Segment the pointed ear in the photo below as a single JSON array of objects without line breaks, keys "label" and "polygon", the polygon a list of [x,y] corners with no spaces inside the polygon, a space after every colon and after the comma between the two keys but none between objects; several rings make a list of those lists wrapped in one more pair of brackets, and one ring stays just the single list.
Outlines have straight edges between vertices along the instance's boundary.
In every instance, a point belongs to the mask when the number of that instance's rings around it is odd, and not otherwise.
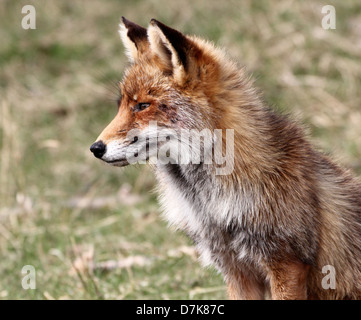
[{"label": "pointed ear", "polygon": [[122,18],[122,24],[118,25],[120,26],[119,33],[124,45],[126,50],[126,54],[131,62],[136,62],[141,54],[143,54],[149,47],[147,35],[147,30],[144,28],[130,21],[123,17]]},{"label": "pointed ear", "polygon": [[182,81],[185,77],[190,61],[189,52],[191,48],[191,44],[188,38],[178,31],[169,27],[154,19],[152,19],[148,28],[148,37],[150,44],[150,49],[160,58],[167,68],[171,69],[175,78],[179,81]]}]

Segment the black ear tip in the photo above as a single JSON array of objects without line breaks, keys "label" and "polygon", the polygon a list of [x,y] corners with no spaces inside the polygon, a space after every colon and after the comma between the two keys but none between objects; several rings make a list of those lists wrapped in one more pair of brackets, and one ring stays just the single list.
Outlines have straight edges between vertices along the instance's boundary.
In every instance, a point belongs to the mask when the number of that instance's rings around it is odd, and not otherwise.
[{"label": "black ear tip", "polygon": [[159,23],[160,22],[155,19],[153,17],[150,21],[150,24],[154,26],[158,25]]},{"label": "black ear tip", "polygon": [[123,16],[121,18],[123,23],[125,26],[129,25],[130,21],[128,20]]}]

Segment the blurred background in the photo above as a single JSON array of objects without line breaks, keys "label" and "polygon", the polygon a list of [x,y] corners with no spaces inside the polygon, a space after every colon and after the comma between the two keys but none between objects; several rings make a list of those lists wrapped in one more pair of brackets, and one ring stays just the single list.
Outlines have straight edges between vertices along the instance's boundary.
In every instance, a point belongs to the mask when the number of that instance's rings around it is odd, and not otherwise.
[{"label": "blurred background", "polygon": [[[152,17],[186,33],[202,36],[227,49],[232,57],[246,65],[256,79],[256,84],[264,93],[265,100],[276,109],[291,114],[307,127],[311,138],[318,147],[331,154],[342,164],[360,174],[361,170],[361,4],[360,0],[338,1],[260,1],[242,0],[238,1],[138,0],[80,1],[30,0],[24,1],[0,0],[0,299],[225,299],[226,291],[222,278],[215,270],[202,268],[190,241],[182,233],[171,230],[162,219],[156,199],[154,174],[145,166],[131,167],[120,169],[108,166],[95,159],[88,148],[116,113],[117,84],[127,64],[118,32],[121,15],[146,27]],[[329,3],[336,8],[336,30],[324,30],[321,26],[322,17],[321,8]],[[23,6],[31,4],[36,8],[36,30],[24,30],[21,26]],[[32,265],[36,271],[36,290],[23,290],[21,283],[24,276],[21,272],[24,265]]]}]

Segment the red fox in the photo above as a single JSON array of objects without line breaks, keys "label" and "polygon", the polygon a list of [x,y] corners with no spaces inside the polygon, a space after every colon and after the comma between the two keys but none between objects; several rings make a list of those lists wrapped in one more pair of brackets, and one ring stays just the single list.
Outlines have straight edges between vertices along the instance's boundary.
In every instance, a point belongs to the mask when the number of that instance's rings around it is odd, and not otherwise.
[{"label": "red fox", "polygon": [[[200,130],[232,130],[232,139],[213,135],[211,145],[201,144],[198,164],[188,161],[179,164],[173,156],[168,163],[156,161],[153,165],[159,185],[160,200],[169,223],[186,232],[194,242],[203,264],[214,266],[224,275],[230,299],[361,299],[361,184],[348,171],[341,168],[326,156],[311,146],[302,128],[287,116],[276,113],[265,104],[245,70],[230,59],[223,51],[212,44],[195,36],[188,36],[153,19],[147,29],[122,18],[120,35],[131,63],[119,85],[120,93],[117,115],[100,135],[90,149],[97,158],[116,166],[126,166],[142,154],[148,163],[169,140],[165,135],[174,136],[187,129],[191,136]],[[222,142],[221,154],[226,152],[225,145],[231,141],[231,152],[225,156],[232,169],[221,175],[216,170],[220,167],[213,158],[205,164],[206,154],[215,154],[215,140]],[[182,147],[190,143],[176,136],[183,157],[194,151]],[[158,130],[149,130],[151,121],[156,123]],[[151,137],[159,139],[152,145]],[[128,135],[135,130],[136,134]]]}]

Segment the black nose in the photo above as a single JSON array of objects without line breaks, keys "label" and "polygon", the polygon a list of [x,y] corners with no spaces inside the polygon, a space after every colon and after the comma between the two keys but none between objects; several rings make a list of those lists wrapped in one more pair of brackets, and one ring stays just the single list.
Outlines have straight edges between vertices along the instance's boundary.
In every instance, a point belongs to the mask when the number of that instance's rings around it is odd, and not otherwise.
[{"label": "black nose", "polygon": [[90,150],[93,153],[95,157],[100,158],[105,154],[106,150],[106,145],[100,140],[91,145]]}]

